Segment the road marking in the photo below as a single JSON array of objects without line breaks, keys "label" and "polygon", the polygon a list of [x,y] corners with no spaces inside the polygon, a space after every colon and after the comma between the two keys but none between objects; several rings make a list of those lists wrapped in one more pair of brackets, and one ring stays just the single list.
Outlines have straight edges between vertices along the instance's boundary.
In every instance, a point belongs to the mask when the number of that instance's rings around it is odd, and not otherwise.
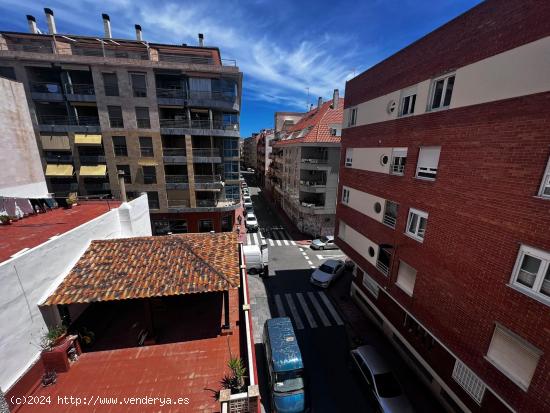
[{"label": "road marking", "polygon": [[299,315],[295,304],[293,299],[292,298],[291,294],[287,293],[285,295],[286,300],[288,304],[294,320],[298,329],[300,330],[304,329],[304,326],[302,321]]},{"label": "road marking", "polygon": [[327,307],[332,316],[338,325],[343,326],[341,325],[345,325],[334,307],[324,292],[320,292],[319,294],[326,307]]},{"label": "road marking", "polygon": [[272,239],[270,238],[268,239],[269,243],[270,246],[274,246],[275,245]]},{"label": "road marking", "polygon": [[280,296],[278,295],[280,294],[276,294],[274,297],[275,299],[275,303],[277,308],[277,312],[279,317],[285,317],[286,315],[282,301]]},{"label": "road marking", "polygon": [[247,233],[246,235],[247,241],[247,245],[251,245],[251,240],[250,233]]},{"label": "road marking", "polygon": [[301,253],[302,252],[304,251],[303,248],[300,247],[299,249]]},{"label": "road marking", "polygon": [[310,260],[309,256],[305,255],[304,254],[304,258],[307,260]]},{"label": "road marking", "polygon": [[346,257],[346,256],[341,254],[337,255],[322,255],[318,254],[316,255],[319,260],[328,259],[341,259]]},{"label": "road marking", "polygon": [[277,239],[276,242],[278,246],[282,246],[281,241]]},{"label": "road marking", "polygon": [[294,246],[298,245],[294,242],[296,241],[290,240],[290,244]]},{"label": "road marking", "polygon": [[289,245],[289,241],[285,239],[286,240],[283,240],[284,245],[288,246]]},{"label": "road marking", "polygon": [[312,265],[309,267],[312,269],[316,269],[316,267]]},{"label": "road marking", "polygon": [[308,254],[304,251],[302,251],[302,255],[306,256]]},{"label": "road marking", "polygon": [[255,245],[259,245],[258,238],[256,233],[254,233],[253,236]]},{"label": "road marking", "polygon": [[313,292],[307,292],[308,296],[313,304],[317,313],[321,319],[325,327],[330,327],[331,323],[325,313]]},{"label": "road marking", "polygon": [[308,260],[307,263],[311,266],[313,266],[313,264],[311,260]]},{"label": "road marking", "polygon": [[297,293],[296,295],[302,309],[306,315],[307,321],[311,328],[317,328],[317,326],[316,322],[307,305],[303,295],[302,293]]}]

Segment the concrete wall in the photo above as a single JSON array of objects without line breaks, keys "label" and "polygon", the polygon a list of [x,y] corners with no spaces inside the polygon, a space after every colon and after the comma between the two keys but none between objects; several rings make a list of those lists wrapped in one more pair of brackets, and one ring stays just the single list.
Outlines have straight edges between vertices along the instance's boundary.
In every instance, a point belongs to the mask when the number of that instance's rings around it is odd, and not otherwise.
[{"label": "concrete wall", "polygon": [[2,165],[2,173],[0,177],[0,196],[13,197],[42,198],[47,197],[48,192],[34,131],[25,95],[24,87],[21,83],[0,77],[0,126],[2,133],[0,133],[0,165]]},{"label": "concrete wall", "polygon": [[91,240],[151,235],[148,204],[146,196],[142,196],[117,209],[114,209],[88,222],[0,264],[0,283],[2,290],[0,297],[0,353],[2,357],[2,367],[0,371],[0,387],[5,390],[9,389],[14,383],[37,359],[40,353],[39,345],[42,334],[47,331],[47,322],[55,323],[59,321],[55,309],[47,309],[42,312],[38,307],[57,287],[88,246]]}]

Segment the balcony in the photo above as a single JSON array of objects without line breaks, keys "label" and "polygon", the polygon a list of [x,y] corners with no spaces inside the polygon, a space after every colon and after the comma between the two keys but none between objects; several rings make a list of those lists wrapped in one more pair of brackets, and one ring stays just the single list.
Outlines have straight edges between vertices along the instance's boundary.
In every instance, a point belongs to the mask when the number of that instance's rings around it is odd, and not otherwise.
[{"label": "balcony", "polygon": [[168,199],[168,206],[169,212],[212,212],[231,211],[237,209],[240,205],[240,201],[236,200],[226,200],[218,201],[214,199],[198,199],[196,202],[196,207],[191,208],[189,200],[182,199],[180,200],[174,200]]},{"label": "balcony", "polygon": [[32,99],[42,101],[63,101],[64,97],[62,92],[62,88],[60,83],[52,82],[30,82],[30,86],[31,94]]},{"label": "balcony", "polygon": [[48,132],[63,132],[67,131],[82,132],[100,132],[100,128],[99,117],[93,116],[87,116],[71,117],[64,115],[37,115],[40,130]]},{"label": "balcony", "polygon": [[185,134],[206,136],[215,135],[233,137],[238,137],[240,136],[238,124],[228,123],[217,121],[210,122],[208,119],[197,120],[181,119],[160,119],[161,134],[172,135],[185,135]]},{"label": "balcony", "polygon": [[188,177],[187,175],[165,175],[166,188],[170,190],[171,189],[185,189],[189,188]]},{"label": "balcony", "polygon": [[84,187],[87,191],[110,191],[110,184],[108,183],[86,183],[85,182]]},{"label": "balcony", "polygon": [[174,212],[178,212],[179,210],[188,209],[190,206],[190,201],[186,199],[167,199],[168,209],[175,210]]},{"label": "balcony", "polygon": [[73,161],[73,156],[70,154],[60,154],[58,155],[46,154],[44,158],[45,159],[47,163],[55,164],[56,163],[72,163]]},{"label": "balcony", "polygon": [[193,154],[193,163],[221,163],[220,152],[218,148],[201,148],[192,150]]},{"label": "balcony", "polygon": [[65,87],[67,95],[67,100],[71,101],[84,102],[94,102],[96,101],[94,85],[92,84],[66,84]]},{"label": "balcony", "polygon": [[384,248],[380,248],[378,254],[377,262],[376,263],[376,267],[383,275],[388,276],[390,271],[391,260],[392,254]]},{"label": "balcony", "polygon": [[163,157],[164,163],[169,164],[185,164],[187,160],[186,156],[186,152],[185,148],[163,148]]},{"label": "balcony", "polygon": [[301,159],[301,169],[306,170],[326,170],[329,168],[327,159],[319,158],[305,158]]},{"label": "balcony", "polygon": [[136,52],[120,49],[113,49],[94,47],[84,47],[72,46],[72,54],[82,56],[93,56],[111,58],[119,58],[137,60],[149,60],[149,56],[146,51],[140,52]]},{"label": "balcony", "polygon": [[199,190],[209,190],[220,191],[224,185],[221,179],[221,175],[194,175],[195,188]]},{"label": "balcony", "polygon": [[305,192],[309,192],[316,193],[325,192],[326,190],[326,182],[322,180],[301,180],[300,183],[300,191]]},{"label": "balcony", "polygon": [[79,157],[81,164],[86,164],[95,165],[99,163],[105,163],[106,159],[105,155],[82,155]]},{"label": "balcony", "polygon": [[182,106],[186,105],[196,107],[205,107],[226,110],[238,111],[239,108],[237,96],[220,92],[204,91],[187,91],[181,88],[157,88],[156,91],[158,103],[161,105],[174,106]]},{"label": "balcony", "polygon": [[71,183],[54,183],[52,182],[50,186],[52,191],[56,197],[61,197],[69,195],[67,194],[69,193],[78,191],[78,183],[75,182]]}]

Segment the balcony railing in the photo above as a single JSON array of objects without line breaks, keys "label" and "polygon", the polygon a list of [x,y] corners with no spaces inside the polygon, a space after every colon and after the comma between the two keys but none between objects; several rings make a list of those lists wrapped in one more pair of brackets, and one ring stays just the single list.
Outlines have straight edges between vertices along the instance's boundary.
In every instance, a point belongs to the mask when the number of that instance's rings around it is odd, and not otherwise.
[{"label": "balcony railing", "polygon": [[215,207],[217,204],[216,200],[212,199],[199,199],[196,201],[197,207]]},{"label": "balcony railing", "polygon": [[105,163],[106,159],[105,155],[81,155],[80,158],[80,162],[83,164],[90,164]]},{"label": "balcony railing", "polygon": [[[53,49],[51,45],[30,45],[20,44],[22,45],[14,44],[7,44],[7,50],[14,51],[21,51],[25,52],[38,53],[53,54]],[[0,50],[6,50],[6,46],[0,48]]]},{"label": "balcony railing", "polygon": [[44,93],[58,94],[62,93],[61,83],[49,82],[31,82],[30,85],[31,92]]},{"label": "balcony railing", "polygon": [[391,164],[390,169],[391,173],[397,175],[403,175],[405,165],[401,164]]},{"label": "balcony railing", "polygon": [[202,149],[200,148],[198,149],[193,149],[193,156],[196,157],[220,157],[220,152],[218,148],[206,148]]},{"label": "balcony railing", "polygon": [[301,159],[302,164],[303,163],[310,164],[327,164],[328,162],[328,160],[327,159],[315,158],[305,158]]},{"label": "balcony railing", "polygon": [[108,183],[86,183],[85,182],[84,187],[86,190],[96,191],[100,191],[105,190],[105,191],[110,190],[110,184]]},{"label": "balcony railing", "polygon": [[96,56],[116,58],[121,58],[139,60],[149,60],[148,52],[135,52],[122,50],[118,50],[103,48],[94,48],[72,47],[72,55],[89,56]]},{"label": "balcony railing", "polygon": [[173,88],[158,88],[156,89],[157,97],[162,98],[182,99],[186,98],[186,94],[184,90],[183,89]]},{"label": "balcony railing", "polygon": [[66,88],[68,94],[87,95],[95,95],[95,91],[94,86],[93,84],[68,84],[67,83]]},{"label": "balcony railing", "polygon": [[326,186],[326,181],[318,180],[320,181],[312,181],[302,180],[301,179],[300,184],[307,186]]},{"label": "balcony railing", "polygon": [[186,149],[184,148],[164,148],[163,146],[163,156],[186,156]]},{"label": "balcony railing", "polygon": [[376,267],[385,275],[388,275],[389,273],[389,266],[385,264],[378,260],[376,263]]},{"label": "balcony railing", "polygon": [[[204,129],[206,130],[211,129],[211,125],[210,120],[199,120],[177,119],[160,119],[160,128],[181,128]],[[212,129],[225,130],[239,130],[239,126],[238,124],[215,121],[212,124]]]},{"label": "balcony railing", "polygon": [[178,63],[203,64],[208,65],[213,65],[215,61],[211,58],[207,57],[184,55],[159,53],[159,61],[162,61]]},{"label": "balcony railing", "polygon": [[219,175],[194,175],[195,183],[203,184],[216,183],[220,183],[221,181],[221,176]]},{"label": "balcony railing", "polygon": [[45,159],[47,163],[65,163],[72,162],[73,160],[73,156],[69,154],[64,154],[62,155],[47,155],[46,154]]},{"label": "balcony railing", "polygon": [[397,219],[393,216],[388,214],[385,214],[383,218],[383,223],[391,227],[391,228],[395,228]]},{"label": "balcony railing", "polygon": [[80,116],[76,118],[66,116],[62,115],[39,115],[38,118],[39,124],[44,125],[49,125],[53,126],[57,125],[70,126],[99,126],[99,118],[90,116]]},{"label": "balcony railing", "polygon": [[166,183],[174,184],[183,183],[188,183],[188,175],[165,175],[165,179]]},{"label": "balcony railing", "polygon": [[61,195],[64,193],[73,192],[77,192],[78,190],[78,183],[52,183],[51,186],[53,192],[57,195]]},{"label": "balcony railing", "polygon": [[188,208],[190,207],[190,203],[189,200],[181,199],[168,199],[167,202],[169,208]]}]

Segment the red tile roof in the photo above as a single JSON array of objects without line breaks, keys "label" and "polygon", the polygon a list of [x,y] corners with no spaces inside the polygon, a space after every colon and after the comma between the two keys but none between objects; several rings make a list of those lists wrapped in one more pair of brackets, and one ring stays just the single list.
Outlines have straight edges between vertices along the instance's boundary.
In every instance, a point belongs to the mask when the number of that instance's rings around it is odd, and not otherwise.
[{"label": "red tile roof", "polygon": [[92,241],[89,247],[61,284],[44,304],[49,305],[167,296],[210,291],[221,291],[240,286],[237,234],[231,232],[213,234],[209,233],[202,233]]},{"label": "red tile roof", "polygon": [[120,201],[84,201],[71,209],[64,209],[60,208],[41,214],[29,216],[15,222],[10,225],[0,225],[0,237],[1,241],[0,256],[0,262],[5,261],[18,252],[26,248],[33,248],[47,241],[52,237],[69,231],[96,218],[114,208],[119,207]]},{"label": "red tile roof", "polygon": [[[339,98],[338,108],[332,109],[332,100],[324,103],[320,109],[316,108],[306,113],[300,121],[289,128],[285,138],[273,144],[273,146],[282,146],[303,143],[339,143],[341,139],[339,136],[332,136],[330,132],[332,125],[336,124],[341,125],[343,120],[344,98]],[[310,128],[302,137],[297,137],[302,130]]]}]

